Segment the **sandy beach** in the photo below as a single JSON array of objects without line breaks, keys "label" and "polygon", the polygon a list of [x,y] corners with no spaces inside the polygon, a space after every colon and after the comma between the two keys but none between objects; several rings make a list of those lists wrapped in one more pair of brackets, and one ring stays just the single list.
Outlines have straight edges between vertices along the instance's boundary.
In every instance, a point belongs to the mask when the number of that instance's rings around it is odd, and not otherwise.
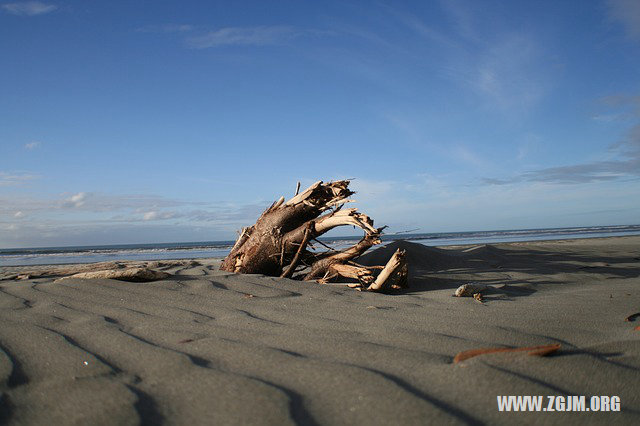
[{"label": "sandy beach", "polygon": [[[171,275],[158,281],[138,283],[107,279],[59,279],[65,266],[0,267],[0,424],[308,424],[335,425],[444,424],[637,424],[640,420],[640,329],[640,319],[624,321],[640,309],[640,236],[590,239],[435,248],[399,241],[365,255],[361,263],[380,264],[400,245],[408,251],[410,289],[393,295],[354,291],[342,285],[325,285],[257,275],[237,275],[219,271],[220,259],[156,262],[146,266]],[[591,396],[619,396],[620,412],[499,412],[497,395],[534,395],[549,396],[585,395],[588,407]],[[452,359],[458,352],[482,348],[512,348],[560,343],[561,349],[548,356],[531,356],[524,352],[484,354],[455,364]],[[482,300],[452,297],[455,288],[470,281],[493,286]]]}]

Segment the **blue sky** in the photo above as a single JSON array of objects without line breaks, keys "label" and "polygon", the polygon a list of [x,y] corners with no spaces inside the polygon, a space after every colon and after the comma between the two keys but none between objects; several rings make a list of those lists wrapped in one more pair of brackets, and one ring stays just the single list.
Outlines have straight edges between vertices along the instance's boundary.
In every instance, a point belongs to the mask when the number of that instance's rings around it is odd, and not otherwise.
[{"label": "blue sky", "polygon": [[281,195],[291,196],[299,179],[305,186],[317,180],[354,178],[356,206],[393,232],[416,229],[427,232],[627,224],[640,224],[640,2],[633,0],[577,1],[272,1],[155,1],[0,1],[0,247],[15,247],[191,241],[234,239],[238,228],[252,224],[262,210]]}]

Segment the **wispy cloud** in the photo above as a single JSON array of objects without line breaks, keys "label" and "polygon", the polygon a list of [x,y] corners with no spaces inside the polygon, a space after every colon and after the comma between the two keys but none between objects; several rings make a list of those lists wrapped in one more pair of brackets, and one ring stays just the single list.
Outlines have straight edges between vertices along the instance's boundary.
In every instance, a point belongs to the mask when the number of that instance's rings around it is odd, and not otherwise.
[{"label": "wispy cloud", "polygon": [[[481,10],[477,7],[477,2],[466,2],[463,0],[440,0],[439,3],[441,7],[446,13],[453,24],[458,34],[469,40],[474,40],[478,41],[480,38],[478,35],[476,19],[480,14]],[[472,9],[474,6],[476,9]]]},{"label": "wispy cloud", "polygon": [[606,112],[597,113],[591,116],[592,120],[603,123],[609,123],[640,120],[640,96],[618,95],[611,95],[600,98],[598,104],[607,108]]},{"label": "wispy cloud", "polygon": [[222,202],[210,203],[195,201],[179,200],[149,195],[112,195],[93,192],[66,193],[55,199],[31,198],[23,196],[0,197],[0,215],[10,216],[14,218],[31,217],[35,218],[58,217],[62,210],[65,216],[74,220],[101,221],[116,223],[129,223],[175,219],[195,223],[200,222],[226,224],[236,224],[255,220],[268,204],[267,202],[242,205]]},{"label": "wispy cloud", "polygon": [[476,94],[486,105],[504,112],[518,112],[525,111],[539,102],[549,90],[553,69],[533,35],[522,33],[495,34],[495,39],[486,43],[470,42],[474,52],[461,52],[443,66],[445,76],[457,84]]},{"label": "wispy cloud", "polygon": [[460,44],[451,37],[439,31],[428,25],[416,16],[409,13],[403,12],[397,8],[389,7],[386,11],[399,22],[430,42],[431,42],[444,47],[457,50],[461,48]]},{"label": "wispy cloud", "polygon": [[62,200],[57,200],[52,202],[50,208],[59,208],[80,210],[88,212],[112,212],[129,210],[141,213],[159,209],[178,207],[188,205],[197,205],[203,203],[175,200],[159,196],[147,195],[114,195],[90,192],[81,192],[72,194],[66,194]]},{"label": "wispy cloud", "polygon": [[591,117],[593,119],[592,120],[604,123],[612,123],[620,120],[624,117],[622,117],[618,114],[596,114]]},{"label": "wispy cloud", "polygon": [[194,30],[194,26],[189,24],[177,24],[169,23],[171,24],[151,25],[141,27],[136,29],[137,32],[148,33],[181,33],[188,32]]},{"label": "wispy cloud", "polygon": [[235,239],[235,230],[213,225],[208,226],[181,224],[148,222],[143,224],[111,223],[46,222],[25,224],[13,223],[8,224],[0,222],[0,242],[3,247],[32,247],[59,246],[63,245],[74,246],[100,244],[131,244],[167,242],[204,241],[219,239]]},{"label": "wispy cloud", "polygon": [[64,201],[62,205],[63,207],[72,208],[78,208],[84,206],[88,197],[88,193],[81,192],[71,196],[65,200]]},{"label": "wispy cloud", "polygon": [[36,175],[20,173],[12,173],[0,172],[0,187],[7,186],[15,186],[24,184],[28,182],[37,178]]},{"label": "wispy cloud", "polygon": [[566,184],[577,183],[586,183],[615,180],[626,177],[640,177],[640,156],[638,150],[634,153],[629,152],[629,157],[625,159],[610,161],[603,161],[581,164],[549,168],[527,172],[520,176],[522,180],[531,181]]},{"label": "wispy cloud", "polygon": [[297,36],[299,34],[292,27],[286,26],[257,26],[255,27],[230,27],[224,28],[199,36],[187,39],[188,46],[195,49],[203,49],[223,46],[236,45],[247,45],[258,46],[279,44]]},{"label": "wispy cloud", "polygon": [[41,143],[37,141],[34,141],[27,143],[24,145],[25,149],[29,150],[33,150],[37,148],[41,145]]},{"label": "wispy cloud", "polygon": [[473,2],[457,1],[441,1],[440,5],[447,19],[451,22],[450,31],[438,30],[422,21],[420,17],[404,12],[390,11],[390,16],[425,40],[427,44],[437,46],[441,56],[436,62],[442,76],[456,85],[475,95],[487,108],[510,114],[525,111],[543,98],[548,91],[555,67],[549,61],[549,52],[543,49],[536,34],[517,28],[483,28],[490,18],[485,11]]},{"label": "wispy cloud", "polygon": [[143,221],[148,221],[163,220],[174,219],[183,216],[183,215],[176,212],[170,211],[149,211],[143,214]]},{"label": "wispy cloud", "polygon": [[231,239],[241,227],[254,222],[259,215],[269,203],[239,204],[218,201],[214,203],[179,200],[156,196],[132,195],[111,195],[94,192],[67,193],[55,198],[32,197],[25,195],[0,195],[0,246],[30,246],[135,243],[150,241],[195,241],[217,239]]},{"label": "wispy cloud", "polygon": [[636,0],[608,0],[608,7],[609,17],[613,20],[619,22],[623,27],[628,37],[635,40],[640,41],[640,2]]},{"label": "wispy cloud", "polygon": [[624,95],[619,94],[615,95],[606,96],[598,100],[603,104],[612,107],[630,107],[635,108],[636,113],[640,116],[640,95],[634,96]]},{"label": "wispy cloud", "polygon": [[[375,219],[377,225],[388,225],[387,234],[419,228],[421,232],[452,231],[491,229],[548,227],[557,226],[594,225],[600,223],[637,223],[637,200],[638,182],[599,182],[582,186],[553,184],[544,182],[524,182],[508,186],[478,185],[466,186],[455,183],[449,174],[443,175],[420,174],[395,181],[385,181],[366,180],[363,188],[376,195],[370,198],[363,192],[353,197],[358,201],[354,206]],[[601,206],[607,206],[606,212]],[[353,184],[361,180],[357,178]]]},{"label": "wispy cloud", "polygon": [[[545,168],[528,171],[507,179],[485,178],[484,182],[489,184],[502,185],[520,182],[539,182],[559,184],[575,184],[612,181],[622,179],[635,179],[640,178],[640,123],[636,123],[627,133],[623,139],[611,145],[601,160],[593,161],[585,163]],[[604,101],[618,105],[628,105],[638,109],[640,105],[640,97],[627,96],[612,98]],[[628,114],[640,121],[640,110],[636,110]]]},{"label": "wispy cloud", "polygon": [[470,148],[460,145],[453,147],[451,152],[452,158],[456,161],[465,164],[470,165],[476,168],[486,168],[489,164],[477,154],[473,152]]},{"label": "wispy cloud", "polygon": [[[142,213],[142,221],[158,221],[174,219],[180,219],[189,222],[207,223],[228,224],[240,224],[244,225],[255,220],[267,206],[267,204],[250,204],[246,205],[227,205],[219,206],[209,209],[163,210],[155,209],[147,211],[142,210],[138,210],[137,214]],[[138,221],[138,217],[119,218],[128,221],[134,222]]]},{"label": "wispy cloud", "polygon": [[540,136],[534,133],[527,133],[520,138],[520,139],[516,141],[518,149],[516,157],[518,161],[525,160],[531,153],[536,151],[542,140]]},{"label": "wispy cloud", "polygon": [[6,3],[1,5],[2,9],[3,9],[9,13],[16,15],[30,16],[34,16],[49,13],[57,9],[57,6],[52,4],[47,4],[37,1],[27,1],[25,2]]}]

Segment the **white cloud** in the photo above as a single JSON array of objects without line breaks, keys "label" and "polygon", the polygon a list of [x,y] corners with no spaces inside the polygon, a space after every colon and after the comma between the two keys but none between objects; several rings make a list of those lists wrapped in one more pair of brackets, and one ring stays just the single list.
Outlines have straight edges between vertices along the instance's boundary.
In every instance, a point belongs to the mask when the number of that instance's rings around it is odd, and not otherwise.
[{"label": "white cloud", "polygon": [[40,146],[41,144],[41,143],[37,141],[33,141],[26,144],[24,145],[25,149],[29,150],[33,150]]},{"label": "white cloud", "polygon": [[25,1],[27,2],[6,3],[1,6],[6,12],[16,15],[21,15],[32,16],[45,14],[53,11],[57,9],[57,5],[47,4],[37,1]]},{"label": "white cloud", "polygon": [[[228,218],[237,210],[242,210],[242,207],[224,206],[217,206],[210,211],[200,210],[177,210],[181,207],[205,205],[208,203],[173,200],[157,196],[127,195],[107,195],[99,193],[85,192],[63,194],[56,198],[35,198],[22,195],[0,196],[0,216],[6,216],[30,218],[35,221],[45,220],[50,217],[60,217],[61,209],[65,218],[72,218],[70,210],[73,210],[73,221],[81,219],[91,221],[134,222],[141,221],[144,213],[157,212],[146,218],[166,219],[184,217],[192,221],[208,221],[215,217],[217,212],[224,212],[224,218]],[[121,213],[107,218],[107,213]]]},{"label": "white cloud", "polygon": [[157,223],[149,222],[142,224],[114,224],[108,223],[48,222],[39,224],[31,224],[27,226],[20,226],[13,224],[0,224],[0,248],[21,247],[74,246],[86,245],[129,244],[214,240],[227,240],[236,239],[235,227],[177,225],[169,223]]},{"label": "white cloud", "polygon": [[255,27],[229,27],[210,32],[201,36],[189,38],[187,42],[190,47],[197,49],[203,49],[207,48],[231,45],[250,45],[257,46],[277,44],[296,36],[297,34],[291,27],[283,26],[259,26]]},{"label": "white cloud", "polygon": [[80,210],[93,212],[97,213],[102,212],[110,212],[132,210],[138,213],[142,213],[147,211],[165,208],[189,205],[195,205],[204,204],[201,202],[192,202],[169,199],[161,196],[145,195],[139,195],[135,194],[129,195],[124,194],[118,195],[112,195],[100,193],[86,192],[82,192],[74,194],[64,194],[65,198],[53,202],[54,208],[74,208]]},{"label": "white cloud", "polygon": [[29,174],[21,174],[19,173],[13,174],[2,172],[0,172],[0,187],[7,186],[13,186],[22,185],[29,181],[37,178],[37,176]]},{"label": "white cloud", "polygon": [[624,119],[624,117],[622,117],[618,114],[596,114],[591,117],[594,121],[596,121],[604,123],[612,123]]},{"label": "white cloud", "polygon": [[184,214],[178,212],[170,211],[158,211],[152,210],[154,211],[149,211],[143,214],[143,220],[146,221],[161,220],[165,220],[178,218],[184,216]]},{"label": "white cloud", "polygon": [[146,213],[143,215],[143,220],[148,221],[154,220],[157,219],[158,215],[159,214],[155,211],[151,211]]},{"label": "white cloud", "polygon": [[63,202],[63,207],[69,207],[76,208],[84,206],[87,198],[88,194],[84,192],[80,192],[66,199],[64,203]]},{"label": "white cloud", "polygon": [[610,18],[622,24],[629,38],[640,41],[640,2],[637,0],[609,0],[608,2]]},{"label": "white cloud", "polygon": [[[0,195],[0,247],[14,247],[133,243],[167,241],[188,241],[233,239],[237,230],[254,222],[269,203],[240,205],[220,201],[213,203],[174,200],[157,196],[125,195],[107,195],[99,193],[83,192],[56,198],[34,198],[23,194],[11,195]],[[193,206],[202,206],[197,209],[189,208]]]}]

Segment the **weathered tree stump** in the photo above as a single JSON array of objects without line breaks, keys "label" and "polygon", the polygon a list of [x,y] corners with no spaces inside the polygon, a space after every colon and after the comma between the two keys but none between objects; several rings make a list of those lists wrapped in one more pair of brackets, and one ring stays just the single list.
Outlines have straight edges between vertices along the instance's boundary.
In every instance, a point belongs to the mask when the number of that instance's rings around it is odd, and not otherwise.
[{"label": "weathered tree stump", "polygon": [[[282,197],[265,210],[253,226],[243,228],[233,248],[221,265],[222,270],[239,273],[258,273],[273,276],[290,277],[307,281],[314,280],[323,284],[340,277],[354,279],[358,282],[349,285],[354,288],[378,291],[407,286],[407,268],[403,250],[398,250],[384,267],[366,267],[358,264],[353,261],[374,245],[380,243],[380,236],[383,228],[374,228],[372,219],[354,209],[342,209],[354,192],[348,189],[349,179],[325,183],[318,181],[302,192],[287,201]],[[357,226],[364,231],[364,236],[358,243],[344,250],[310,251],[310,246],[315,242],[324,246],[317,238],[336,227],[345,225]]]}]

